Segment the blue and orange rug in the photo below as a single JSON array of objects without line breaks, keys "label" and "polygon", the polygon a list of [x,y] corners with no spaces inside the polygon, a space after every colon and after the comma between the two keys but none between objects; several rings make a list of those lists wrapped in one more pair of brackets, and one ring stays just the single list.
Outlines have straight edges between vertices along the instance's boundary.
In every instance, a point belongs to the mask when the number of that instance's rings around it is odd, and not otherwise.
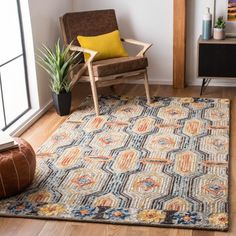
[{"label": "blue and orange rug", "polygon": [[37,169],[34,184],[23,193],[0,201],[0,215],[5,216],[58,219],[111,223],[144,225],[166,227],[175,227],[220,230],[228,230],[228,171],[229,149],[229,99],[179,98],[164,98],[156,97],[150,106],[146,105],[146,99],[139,97],[134,98],[118,97],[100,97],[100,103],[102,115],[96,118],[90,96],[56,131],[37,152]]}]

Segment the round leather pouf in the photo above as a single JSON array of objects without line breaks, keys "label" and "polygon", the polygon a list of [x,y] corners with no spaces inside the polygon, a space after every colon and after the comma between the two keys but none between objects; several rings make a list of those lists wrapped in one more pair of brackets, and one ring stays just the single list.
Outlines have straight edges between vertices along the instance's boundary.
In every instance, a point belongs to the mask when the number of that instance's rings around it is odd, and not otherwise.
[{"label": "round leather pouf", "polygon": [[9,150],[0,153],[0,198],[8,197],[13,195],[19,193],[32,183],[35,174],[36,162],[35,153],[31,146],[27,142],[20,138],[16,138],[15,140],[20,147]]}]

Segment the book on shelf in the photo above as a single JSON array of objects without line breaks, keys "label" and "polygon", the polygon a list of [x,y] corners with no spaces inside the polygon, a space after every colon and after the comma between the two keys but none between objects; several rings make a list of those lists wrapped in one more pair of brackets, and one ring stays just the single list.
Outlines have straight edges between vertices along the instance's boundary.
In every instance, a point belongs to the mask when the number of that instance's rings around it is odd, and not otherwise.
[{"label": "book on shelf", "polygon": [[5,150],[12,149],[18,147],[18,145],[11,136],[7,134],[2,131],[0,131],[0,152],[3,151],[7,151]]}]

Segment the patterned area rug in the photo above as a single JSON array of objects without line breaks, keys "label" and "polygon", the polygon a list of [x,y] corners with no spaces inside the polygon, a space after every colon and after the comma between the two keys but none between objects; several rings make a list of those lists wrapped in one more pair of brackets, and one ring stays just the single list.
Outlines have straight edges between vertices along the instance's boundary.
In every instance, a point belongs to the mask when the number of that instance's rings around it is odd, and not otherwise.
[{"label": "patterned area rug", "polygon": [[145,225],[152,226],[224,230],[228,230],[228,170],[229,148],[229,99],[177,98],[165,98],[155,97],[151,106],[147,106],[145,98],[105,97],[100,98],[101,111],[103,115],[96,117],[94,113],[92,100],[90,96],[56,131],[37,152],[37,169],[34,184],[23,193],[0,202],[0,215],[5,216],[11,216],[74,220],[111,223]]}]

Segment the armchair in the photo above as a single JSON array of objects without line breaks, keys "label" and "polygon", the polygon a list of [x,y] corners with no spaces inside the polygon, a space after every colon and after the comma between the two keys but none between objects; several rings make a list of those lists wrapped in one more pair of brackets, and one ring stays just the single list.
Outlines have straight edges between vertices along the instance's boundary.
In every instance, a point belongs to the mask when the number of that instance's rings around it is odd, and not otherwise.
[{"label": "armchair", "polygon": [[149,89],[147,69],[148,63],[145,53],[152,45],[150,44],[131,39],[120,39],[124,42],[140,46],[142,47],[141,51],[135,56],[122,57],[103,60],[98,61],[94,61],[97,52],[80,46],[76,38],[78,35],[89,36],[96,36],[112,32],[118,29],[115,12],[116,11],[112,10],[103,10],[83,12],[66,13],[64,16],[60,17],[60,22],[63,38],[65,44],[73,43],[70,49],[72,51],[76,51],[89,54],[90,56],[87,61],[78,65],[76,69],[72,71],[72,77],[71,86],[73,87],[78,81],[83,82],[90,82],[96,115],[99,115],[99,108],[97,92],[97,87],[102,87],[114,85],[126,82],[126,81],[143,79],[144,81],[145,90],[148,104],[151,102]]}]

